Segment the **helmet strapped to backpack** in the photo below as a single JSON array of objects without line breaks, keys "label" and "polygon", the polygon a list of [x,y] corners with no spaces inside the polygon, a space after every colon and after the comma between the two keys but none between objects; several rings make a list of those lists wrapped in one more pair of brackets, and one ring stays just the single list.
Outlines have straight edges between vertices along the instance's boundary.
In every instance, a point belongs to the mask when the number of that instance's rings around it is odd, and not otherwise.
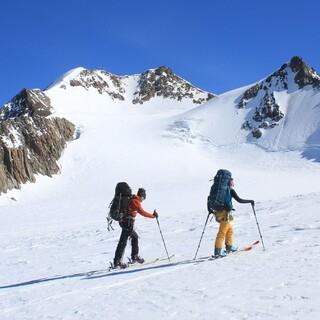
[{"label": "helmet strapped to backpack", "polygon": [[207,203],[207,207],[209,212],[225,210],[230,211],[232,207],[230,188],[230,181],[232,178],[230,171],[224,169],[220,169],[215,176],[213,184],[210,190],[210,193],[208,197]]},{"label": "helmet strapped to backpack", "polygon": [[110,210],[107,218],[108,222],[108,230],[113,229],[111,223],[112,225],[113,220],[118,221],[119,221],[128,215],[128,209],[129,203],[132,197],[132,191],[129,185],[125,182],[118,182],[115,189],[115,193],[114,197],[109,206]]}]

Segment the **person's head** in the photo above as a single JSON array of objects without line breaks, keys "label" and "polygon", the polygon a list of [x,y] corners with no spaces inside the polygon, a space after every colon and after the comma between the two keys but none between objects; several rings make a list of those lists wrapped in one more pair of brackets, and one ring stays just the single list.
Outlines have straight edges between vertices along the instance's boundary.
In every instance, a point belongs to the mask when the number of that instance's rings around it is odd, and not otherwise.
[{"label": "person's head", "polygon": [[143,188],[139,188],[137,194],[137,195],[141,200],[142,201],[146,199],[146,190]]},{"label": "person's head", "polygon": [[234,187],[234,181],[232,177],[229,182],[229,186],[232,187]]}]

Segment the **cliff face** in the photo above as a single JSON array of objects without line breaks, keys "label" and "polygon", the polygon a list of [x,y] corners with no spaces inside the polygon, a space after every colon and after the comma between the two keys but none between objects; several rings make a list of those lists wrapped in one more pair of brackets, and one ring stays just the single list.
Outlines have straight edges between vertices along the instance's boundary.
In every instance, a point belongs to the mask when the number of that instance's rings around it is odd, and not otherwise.
[{"label": "cliff face", "polygon": [[73,140],[75,127],[72,123],[65,119],[52,116],[52,109],[49,98],[40,90],[32,90],[24,89],[7,104],[0,109],[0,192],[5,192],[10,189],[20,187],[20,185],[29,181],[34,182],[36,174],[40,174],[50,176],[59,172],[59,166],[57,162],[66,146],[66,142]]}]

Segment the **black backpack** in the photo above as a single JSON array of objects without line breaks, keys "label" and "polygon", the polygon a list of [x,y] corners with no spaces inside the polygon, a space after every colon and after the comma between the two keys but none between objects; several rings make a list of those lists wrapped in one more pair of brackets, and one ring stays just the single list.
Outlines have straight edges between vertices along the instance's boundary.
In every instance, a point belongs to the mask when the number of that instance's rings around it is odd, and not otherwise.
[{"label": "black backpack", "polygon": [[213,184],[210,190],[210,193],[207,200],[207,204],[208,212],[218,211],[225,210],[231,210],[232,208],[230,189],[229,183],[232,177],[230,171],[224,169],[220,169],[215,176]]},{"label": "black backpack", "polygon": [[109,231],[110,227],[113,229],[111,225],[113,220],[118,221],[119,221],[124,218],[128,215],[128,209],[129,203],[132,197],[132,191],[129,185],[125,182],[120,182],[116,184],[115,193],[114,197],[109,206],[109,213],[107,218],[108,222],[108,229]]}]

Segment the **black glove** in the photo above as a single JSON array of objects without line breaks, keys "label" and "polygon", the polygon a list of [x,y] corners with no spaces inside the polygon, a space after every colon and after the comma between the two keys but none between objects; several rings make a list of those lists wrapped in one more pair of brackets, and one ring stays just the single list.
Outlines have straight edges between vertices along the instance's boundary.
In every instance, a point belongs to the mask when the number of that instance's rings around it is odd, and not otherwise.
[{"label": "black glove", "polygon": [[158,218],[158,214],[156,210],[156,208],[153,212],[153,216],[156,218]]},{"label": "black glove", "polygon": [[255,204],[254,200],[250,200],[250,203],[253,207]]}]

